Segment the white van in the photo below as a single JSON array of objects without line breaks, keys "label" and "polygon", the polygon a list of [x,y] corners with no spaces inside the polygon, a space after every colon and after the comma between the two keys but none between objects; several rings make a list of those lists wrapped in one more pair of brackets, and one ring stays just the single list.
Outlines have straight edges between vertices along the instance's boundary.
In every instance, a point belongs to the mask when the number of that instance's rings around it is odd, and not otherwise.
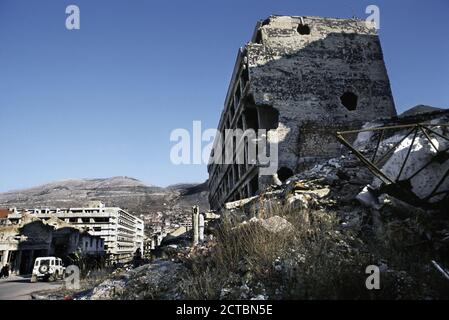
[{"label": "white van", "polygon": [[40,257],[35,260],[31,280],[31,282],[35,282],[39,279],[46,279],[52,282],[58,279],[63,279],[65,270],[62,263],[62,259],[55,257]]}]

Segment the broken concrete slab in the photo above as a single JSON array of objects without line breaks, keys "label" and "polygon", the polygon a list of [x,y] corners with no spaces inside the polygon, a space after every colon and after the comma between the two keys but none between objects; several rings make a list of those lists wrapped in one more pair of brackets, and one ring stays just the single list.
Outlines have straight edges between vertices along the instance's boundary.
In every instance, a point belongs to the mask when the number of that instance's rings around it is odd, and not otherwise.
[{"label": "broken concrete slab", "polygon": [[279,216],[274,216],[267,219],[258,221],[263,228],[268,231],[272,233],[289,232],[293,231],[294,229],[293,225],[285,219]]}]

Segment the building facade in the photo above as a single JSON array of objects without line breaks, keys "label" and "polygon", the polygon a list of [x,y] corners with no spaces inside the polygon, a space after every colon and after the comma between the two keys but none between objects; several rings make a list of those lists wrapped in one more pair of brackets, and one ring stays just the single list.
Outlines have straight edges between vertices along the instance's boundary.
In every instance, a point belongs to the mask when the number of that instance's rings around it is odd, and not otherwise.
[{"label": "building facade", "polygon": [[[274,181],[285,181],[289,176],[308,167],[319,159],[334,157],[340,154],[341,148],[334,135],[338,130],[359,128],[363,123],[382,117],[390,117],[397,114],[395,108],[379,39],[374,25],[357,19],[341,19],[314,17],[272,16],[257,24],[251,41],[239,50],[217,131],[224,137],[227,129],[255,130],[265,129],[267,142],[277,147],[276,173],[272,175],[261,174],[260,160],[249,159],[245,137],[239,141],[216,139],[208,168],[210,193],[209,198],[211,209],[218,210],[227,202],[239,200],[255,195]],[[230,142],[235,151],[244,148],[244,163],[224,164],[217,160],[216,150],[223,152]]]},{"label": "building facade", "polygon": [[[131,260],[135,252],[139,248],[143,253],[144,231],[144,222],[121,208],[115,207],[107,207],[102,203],[98,201],[91,201],[85,207],[61,209],[27,209],[23,211],[45,221],[50,219],[56,217],[73,226],[86,231],[95,236],[101,237],[104,241],[104,247],[111,261],[118,261],[122,262]],[[20,214],[16,213],[17,218],[20,219]]]},{"label": "building facade", "polygon": [[96,261],[100,262],[105,258],[104,241],[101,237],[92,235],[85,231],[80,230],[54,217],[48,221],[44,221],[34,216],[22,213],[17,221],[17,211],[11,223],[6,222],[0,225],[0,267],[9,264],[12,274],[27,274],[31,273],[34,261],[37,257],[54,256],[61,257],[66,265],[71,264],[71,255],[76,254],[80,254]]}]

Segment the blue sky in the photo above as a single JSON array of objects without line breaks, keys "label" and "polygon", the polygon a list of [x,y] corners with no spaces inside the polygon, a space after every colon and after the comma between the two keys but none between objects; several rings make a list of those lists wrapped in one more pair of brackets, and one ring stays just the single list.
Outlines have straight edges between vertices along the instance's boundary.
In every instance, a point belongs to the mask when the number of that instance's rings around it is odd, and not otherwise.
[{"label": "blue sky", "polygon": [[[449,0],[409,1],[354,1],[216,0],[168,1],[131,0],[43,0],[39,1],[17,0],[0,0],[0,192],[62,179],[108,177],[125,175],[140,179],[146,183],[164,186],[174,183],[203,181],[208,177],[205,165],[176,166],[171,164],[169,154],[172,144],[168,137],[174,128],[192,128],[192,120],[201,120],[204,128],[216,128],[238,48],[249,40],[256,22],[272,14],[329,16],[334,17],[366,17],[365,9],[368,4],[377,4],[381,11],[381,26],[380,35],[397,109],[401,112],[414,105],[425,104],[442,107],[449,107],[449,18]],[[81,12],[81,30],[69,31],[65,28],[65,7],[70,4],[79,5]]]}]

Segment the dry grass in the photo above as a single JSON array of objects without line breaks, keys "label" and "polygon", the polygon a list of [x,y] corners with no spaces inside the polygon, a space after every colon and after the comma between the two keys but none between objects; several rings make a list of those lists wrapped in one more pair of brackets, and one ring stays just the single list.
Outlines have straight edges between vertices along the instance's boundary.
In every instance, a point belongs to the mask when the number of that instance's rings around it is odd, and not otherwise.
[{"label": "dry grass", "polygon": [[[436,274],[428,271],[423,273],[423,261],[416,253],[383,240],[372,240],[368,244],[359,230],[341,232],[339,220],[334,213],[313,210],[291,211],[281,208],[271,208],[270,213],[264,212],[264,218],[275,215],[282,216],[292,224],[294,228],[291,232],[270,233],[258,224],[247,223],[242,225],[240,219],[230,216],[224,218],[217,232],[215,245],[209,254],[195,256],[187,262],[190,272],[183,277],[180,287],[187,299],[242,299],[241,291],[235,290],[226,296],[222,296],[222,288],[238,288],[245,284],[250,287],[252,296],[262,293],[273,299],[423,299],[430,292],[437,298],[447,294],[447,288],[437,288],[434,284],[442,282]],[[373,264],[377,265],[384,256],[388,258],[394,271],[381,274],[381,290],[366,290],[365,281],[368,276],[365,272],[367,266]]]},{"label": "dry grass", "polygon": [[[354,288],[347,289],[348,282],[353,283],[358,274],[362,277],[364,261],[359,258],[363,255],[354,253],[348,242],[354,242],[351,236],[338,232],[336,216],[327,212],[313,211],[290,212],[279,209],[271,211],[271,215],[282,215],[295,227],[290,231],[275,233],[269,232],[256,223],[239,224],[238,219],[231,217],[225,218],[216,235],[216,244],[210,255],[196,257],[191,262],[191,273],[185,277],[181,285],[187,297],[194,299],[213,299],[220,298],[220,293],[223,287],[242,284],[261,284],[270,297],[279,298],[300,298],[304,299],[319,298],[345,298],[347,293],[354,294]],[[362,280],[360,287],[365,286]],[[240,298],[232,295],[229,298]]]}]

